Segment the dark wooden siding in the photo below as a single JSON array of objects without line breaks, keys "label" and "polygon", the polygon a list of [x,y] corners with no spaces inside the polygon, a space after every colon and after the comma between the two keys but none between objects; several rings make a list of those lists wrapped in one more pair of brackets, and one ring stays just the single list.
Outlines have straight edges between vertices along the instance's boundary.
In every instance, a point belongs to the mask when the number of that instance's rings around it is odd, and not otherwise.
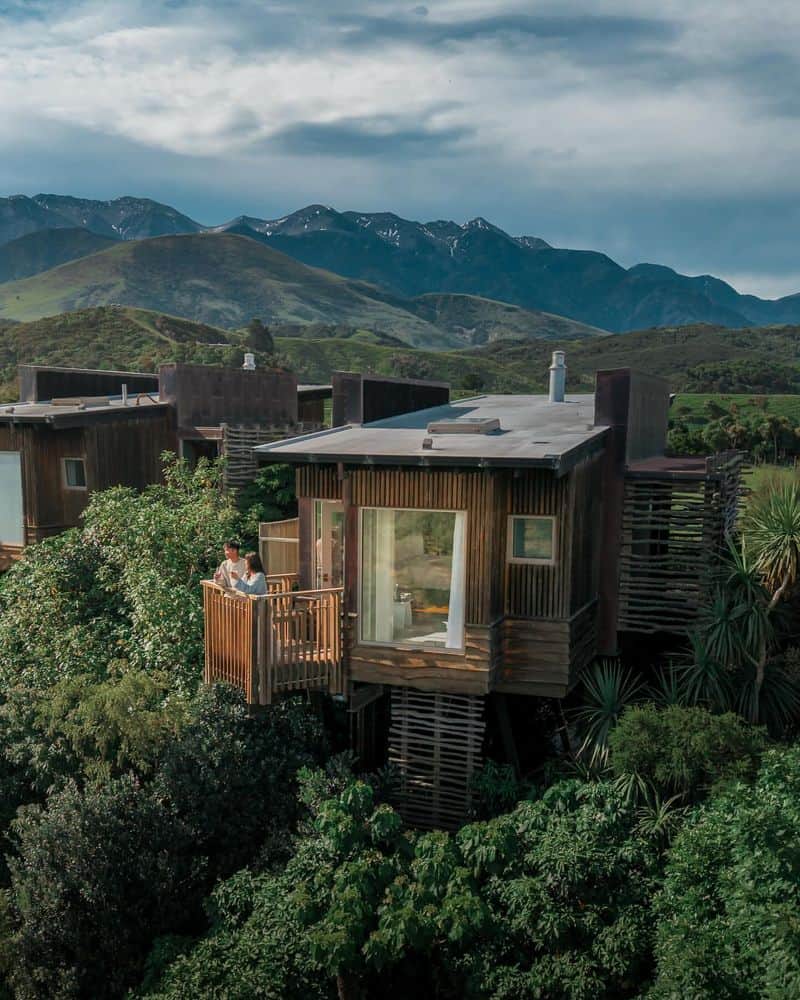
[{"label": "dark wooden siding", "polygon": [[597,603],[593,602],[568,619],[518,619],[506,618],[503,622],[500,645],[500,668],[494,689],[499,692],[563,698],[575,684],[582,669],[594,658],[596,642]]},{"label": "dark wooden siding", "polygon": [[[41,425],[0,425],[0,450],[20,451],[22,456],[23,498],[26,543],[37,541],[77,525],[93,491],[120,484],[140,488],[161,479],[161,452],[175,449],[176,442],[172,410],[165,409],[132,415],[123,419],[98,421],[81,427],[58,429]],[[84,458],[87,483],[87,490],[65,489],[63,477],[63,458]]]},{"label": "dark wooden siding", "polygon": [[[556,478],[551,471],[532,470],[522,473],[511,481],[509,514],[547,515],[556,517],[557,547],[557,558],[554,566],[544,566],[520,564],[507,564],[507,578],[506,613],[511,616],[538,618],[565,618],[569,616],[571,569],[570,477]],[[506,559],[505,545],[499,557]]]},{"label": "dark wooden siding", "polygon": [[599,567],[602,551],[602,456],[596,456],[578,465],[571,474],[570,560],[571,564],[570,613],[573,614],[598,597]]},{"label": "dark wooden siding", "polygon": [[342,484],[337,475],[337,469],[335,465],[311,465],[298,468],[296,472],[296,493],[298,497],[305,497],[313,499],[319,499],[342,500]]},{"label": "dark wooden siding", "polygon": [[458,693],[487,694],[492,688],[496,677],[500,645],[500,624],[490,628],[470,626],[465,627],[465,648],[463,653],[451,653],[442,651],[390,646],[356,645],[351,650],[349,660],[351,678],[355,681],[414,687],[421,690]]}]

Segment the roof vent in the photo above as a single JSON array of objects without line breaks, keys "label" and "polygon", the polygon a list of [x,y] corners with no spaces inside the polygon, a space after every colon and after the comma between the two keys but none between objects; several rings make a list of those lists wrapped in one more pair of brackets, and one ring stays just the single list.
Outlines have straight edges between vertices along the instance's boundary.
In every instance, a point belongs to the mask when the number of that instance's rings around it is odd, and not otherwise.
[{"label": "roof vent", "polygon": [[249,352],[244,354],[244,362],[242,366],[243,370],[252,371],[256,370],[255,355]]},{"label": "roof vent", "polygon": [[552,355],[552,362],[549,370],[550,374],[549,389],[549,402],[554,403],[563,403],[565,399],[565,389],[567,369],[565,363],[565,352],[561,351],[554,351]]},{"label": "roof vent", "polygon": [[430,422],[427,426],[427,434],[489,434],[500,430],[500,422],[498,418],[472,418],[446,419]]}]

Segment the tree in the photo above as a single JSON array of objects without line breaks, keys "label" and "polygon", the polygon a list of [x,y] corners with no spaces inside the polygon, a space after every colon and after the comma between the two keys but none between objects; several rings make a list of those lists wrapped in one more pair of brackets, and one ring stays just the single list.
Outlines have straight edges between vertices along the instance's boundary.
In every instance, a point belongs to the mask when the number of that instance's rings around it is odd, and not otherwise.
[{"label": "tree", "polygon": [[662,890],[655,901],[657,975],[654,988],[649,994],[653,999],[702,996],[756,1000],[800,996],[800,926],[797,921],[800,893],[800,747],[768,751],[754,785],[736,784],[695,812],[672,845]]},{"label": "tree", "polygon": [[270,355],[274,353],[275,348],[273,336],[269,328],[259,318],[252,318],[247,327],[247,337],[246,344],[255,351],[262,352]]},{"label": "tree", "polygon": [[764,731],[750,727],[734,714],[713,715],[704,709],[674,705],[661,709],[651,704],[628,708],[609,737],[610,761],[613,773],[620,778],[633,776],[656,791],[662,799],[677,795],[685,802],[695,802],[709,794],[717,785],[736,779],[753,780],[766,744]]},{"label": "tree", "polygon": [[[653,837],[641,830],[637,810],[612,783],[563,782],[501,817],[464,826],[458,833],[406,831],[390,806],[379,803],[366,783],[352,780],[342,791],[318,805],[313,823],[282,874],[234,877],[221,900],[226,914],[212,934],[168,968],[152,1000],[174,1000],[185,995],[296,997],[302,982],[315,982],[314,996],[326,996],[324,984],[335,984],[339,998],[384,996],[388,1000],[403,1000],[409,996],[485,998],[633,996],[649,972],[652,936],[650,902],[661,857]],[[276,936],[284,949],[277,958]]]},{"label": "tree", "polygon": [[164,748],[153,775],[146,780],[132,773],[100,784],[69,781],[39,805],[26,807],[12,826],[16,854],[9,859],[17,928],[13,935],[13,982],[19,998],[117,997],[139,980],[144,960],[155,935],[193,935],[203,930],[202,902],[215,881],[260,858],[265,864],[286,857],[287,842],[297,818],[296,775],[300,768],[319,762],[323,743],[316,718],[302,705],[293,701],[274,706],[260,719],[250,719],[241,694],[228,687],[218,686],[200,692],[178,737]]}]

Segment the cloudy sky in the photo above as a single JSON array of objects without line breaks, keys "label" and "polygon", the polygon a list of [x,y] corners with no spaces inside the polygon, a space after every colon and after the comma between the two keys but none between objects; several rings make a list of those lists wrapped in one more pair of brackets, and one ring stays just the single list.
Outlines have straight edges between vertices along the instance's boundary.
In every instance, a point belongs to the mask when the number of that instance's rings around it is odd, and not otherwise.
[{"label": "cloudy sky", "polygon": [[50,192],[102,198],[132,193],[165,201],[204,223],[218,223],[242,212],[272,218],[314,201],[362,211],[389,210],[414,219],[485,217],[514,233],[541,236],[556,245],[602,249],[626,266],[643,260],[668,264],[688,273],[711,272],[731,280],[740,290],[770,296],[800,291],[800,4],[776,0],[768,6],[754,0],[553,0],[428,0],[423,4],[370,0],[219,0],[206,4],[169,0],[0,0],[0,194]]}]

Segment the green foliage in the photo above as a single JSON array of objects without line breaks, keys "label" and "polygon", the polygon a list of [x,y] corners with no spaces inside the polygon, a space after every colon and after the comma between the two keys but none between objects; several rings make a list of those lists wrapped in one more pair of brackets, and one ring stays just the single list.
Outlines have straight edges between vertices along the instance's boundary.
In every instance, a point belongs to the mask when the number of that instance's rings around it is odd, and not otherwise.
[{"label": "green foliage", "polygon": [[368,784],[353,781],[318,807],[313,823],[282,874],[254,876],[241,873],[215,891],[213,908],[215,923],[211,934],[170,966],[152,997],[167,1000],[190,995],[293,997],[332,995],[333,979],[340,997],[407,996],[504,998],[537,996],[581,998],[633,996],[648,971],[652,919],[649,907],[660,856],[652,838],[640,832],[637,811],[611,783],[564,782],[547,791],[539,801],[522,803],[512,813],[464,827],[456,834],[406,832],[391,807],[378,804]]},{"label": "green foliage", "polygon": [[295,492],[295,471],[293,466],[282,464],[273,464],[261,467],[253,480],[239,492],[237,504],[242,514],[239,534],[248,547],[258,551],[259,522],[280,520],[297,516],[297,500]]},{"label": "green foliage", "polygon": [[509,764],[500,764],[489,758],[473,777],[471,784],[474,818],[483,819],[494,817],[513,808],[519,799],[523,796],[525,789],[514,773],[514,769]]},{"label": "green foliage", "polygon": [[99,580],[97,570],[101,559],[98,544],[78,531],[74,530],[27,548],[23,559],[0,579],[0,691],[7,691],[16,684],[40,690],[64,677],[85,673],[100,675],[117,648],[126,625],[118,600]]},{"label": "green foliage", "polygon": [[608,753],[608,738],[624,709],[640,695],[644,686],[632,673],[616,661],[601,661],[589,668],[583,676],[583,696],[581,706],[575,713],[575,718],[582,740],[578,755],[592,769],[601,768],[606,764]]},{"label": "green foliage", "polygon": [[7,781],[1,785],[12,803],[12,786],[9,777],[14,773],[16,798],[20,803],[25,797],[38,798],[49,789],[71,777],[81,784],[87,781],[119,776],[131,770],[143,777],[151,773],[164,748],[178,736],[187,714],[186,700],[171,691],[169,681],[161,676],[130,670],[121,675],[98,681],[88,674],[68,678],[43,691],[18,686],[10,691],[0,710],[0,759],[5,765]]},{"label": "green foliage", "polygon": [[179,735],[165,746],[149,780],[131,774],[82,788],[71,780],[49,795],[44,805],[25,807],[13,825],[16,854],[9,859],[18,927],[13,938],[13,981],[18,997],[116,997],[140,976],[144,959],[155,935],[195,933],[202,927],[201,903],[214,882],[262,856],[264,862],[284,856],[296,815],[296,771],[319,760],[323,745],[317,722],[303,706],[289,701],[271,709],[259,720],[250,719],[240,694],[225,686],[201,691]]},{"label": "green foliage", "polygon": [[658,971],[652,999],[711,996],[725,1000],[757,1000],[800,996],[800,927],[797,916],[800,901],[800,748],[768,751],[754,786],[737,784],[696,812],[675,840],[667,867],[664,887],[656,903],[657,914],[656,951]]},{"label": "green foliage", "polygon": [[800,479],[787,482],[772,483],[754,492],[748,500],[741,526],[743,537],[748,550],[752,554],[754,568],[772,595],[783,596],[796,583],[800,566]]},{"label": "green foliage", "polygon": [[275,347],[273,338],[269,328],[258,318],[253,318],[247,326],[247,338],[246,343],[248,347],[255,351],[263,352],[267,354],[273,354]]},{"label": "green foliage", "polygon": [[232,501],[219,490],[219,470],[202,461],[194,471],[173,457],[165,456],[165,482],[138,492],[123,486],[94,494],[84,516],[84,528],[28,548],[25,557],[10,570],[0,585],[0,690],[7,691],[19,684],[30,690],[43,690],[65,678],[86,674],[101,678],[111,665],[123,661],[136,668],[168,675],[174,688],[194,690],[199,680],[203,654],[203,627],[200,582],[218,560],[222,540],[230,534],[237,517]]},{"label": "green foliage", "polygon": [[616,777],[634,775],[652,787],[663,798],[679,795],[683,801],[694,802],[704,797],[718,784],[736,779],[752,780],[766,744],[764,731],[750,727],[734,714],[714,715],[701,708],[673,706],[660,709],[653,705],[628,707],[609,736],[610,764]]}]

